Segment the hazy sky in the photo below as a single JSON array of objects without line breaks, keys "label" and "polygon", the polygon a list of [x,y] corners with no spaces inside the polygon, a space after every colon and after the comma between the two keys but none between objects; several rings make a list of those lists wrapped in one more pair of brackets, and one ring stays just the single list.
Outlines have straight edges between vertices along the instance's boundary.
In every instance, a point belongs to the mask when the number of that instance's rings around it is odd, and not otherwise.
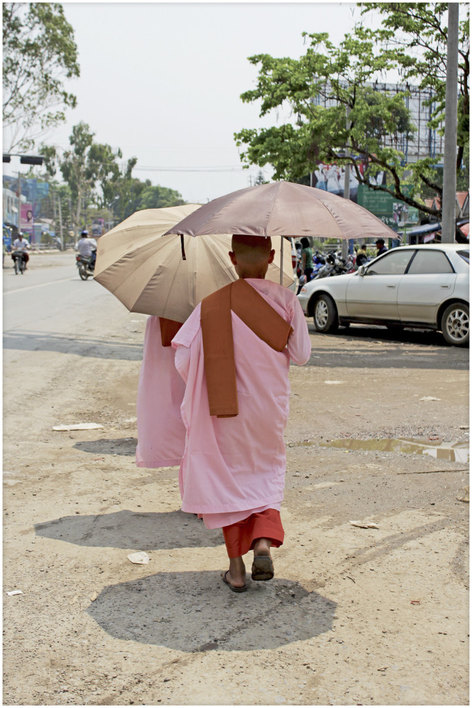
[{"label": "hazy sky", "polygon": [[[332,41],[339,42],[360,17],[359,9],[352,3],[281,2],[149,3],[86,3],[64,2],[65,14],[74,29],[82,76],[66,85],[78,98],[77,109],[68,112],[65,126],[50,132],[44,141],[67,149],[72,126],[82,120],[89,124],[97,140],[122,149],[124,162],[133,155],[139,159],[133,175],[179,191],[187,202],[204,202],[231,191],[248,186],[260,169],[243,170],[232,134],[240,129],[269,125],[259,118],[257,105],[241,103],[240,94],[256,85],[257,69],[248,62],[247,57],[259,53],[297,58],[305,52],[301,32],[328,32]],[[270,178],[271,170],[266,168],[265,177]]]}]

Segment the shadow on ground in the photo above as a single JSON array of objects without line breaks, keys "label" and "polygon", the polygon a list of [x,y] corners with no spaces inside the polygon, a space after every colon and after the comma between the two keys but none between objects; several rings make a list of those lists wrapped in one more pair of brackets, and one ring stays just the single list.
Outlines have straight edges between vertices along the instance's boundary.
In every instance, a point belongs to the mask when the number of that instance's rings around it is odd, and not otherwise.
[{"label": "shadow on ground", "polygon": [[[405,330],[397,334],[381,327],[376,328],[370,327],[352,326],[348,329],[341,329],[335,333],[325,334],[316,332],[312,324],[308,323],[309,334],[316,336],[308,365],[320,367],[373,368],[443,369],[469,370],[469,349],[447,346],[440,333],[430,331]],[[321,343],[317,347],[317,340]]]},{"label": "shadow on ground", "polygon": [[160,573],[144,578],[106,587],[86,611],[110,635],[119,639],[163,646],[185,652],[222,651],[250,651],[275,648],[294,642],[307,640],[331,630],[336,604],[315,592],[310,592],[297,582],[276,578],[268,583],[248,581],[248,591],[241,594],[232,593],[222,581],[219,571]]},{"label": "shadow on ground", "polygon": [[23,351],[47,351],[63,353],[69,353],[80,356],[104,359],[117,359],[135,361],[141,361],[143,345],[119,341],[111,341],[107,342],[100,339],[69,337],[47,333],[25,332],[20,333],[4,332],[3,344],[4,348]]},{"label": "shadow on ground", "polygon": [[140,513],[127,510],[117,512],[87,516],[67,516],[34,525],[37,536],[63,541],[81,546],[98,547],[107,547],[147,551],[176,548],[199,547],[213,547],[223,544],[221,529],[209,530],[205,528],[203,522],[194,515],[178,511],[155,513]]},{"label": "shadow on ground", "polygon": [[73,447],[82,451],[93,454],[107,454],[131,456],[135,456],[137,443],[137,439],[132,437],[127,438],[109,439],[103,439],[87,441],[80,441],[75,443]]}]

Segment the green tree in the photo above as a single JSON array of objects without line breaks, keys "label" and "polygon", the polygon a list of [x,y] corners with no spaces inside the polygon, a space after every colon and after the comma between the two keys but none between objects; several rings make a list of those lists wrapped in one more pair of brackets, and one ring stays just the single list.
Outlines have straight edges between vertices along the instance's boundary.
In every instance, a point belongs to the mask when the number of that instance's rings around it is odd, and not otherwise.
[{"label": "green tree", "polygon": [[73,206],[72,215],[73,227],[75,231],[84,224],[82,215],[91,199],[91,195],[93,184],[93,179],[87,163],[87,154],[92,145],[94,135],[87,124],[81,122],[72,128],[72,133],[69,139],[71,146],[70,150],[65,151],[59,165],[64,180],[68,185],[71,193]]},{"label": "green tree", "polygon": [[73,127],[69,140],[71,148],[59,156],[54,146],[41,145],[41,153],[45,158],[45,164],[48,175],[54,176],[59,169],[70,193],[72,221],[73,229],[77,230],[86,224],[88,208],[92,205],[101,210],[106,210],[113,215],[114,220],[121,221],[140,209],[168,207],[185,203],[180,193],[167,187],[151,185],[150,180],[142,181],[132,176],[132,172],[137,163],[137,157],[131,157],[123,168],[118,161],[123,157],[120,149],[114,150],[109,145],[95,142],[93,133],[88,124],[82,122]]},{"label": "green tree", "polygon": [[[431,127],[436,128],[442,124],[444,119],[447,64],[447,27],[448,3],[361,3],[362,14],[374,12],[379,13],[383,18],[381,31],[367,30],[368,35],[377,39],[383,53],[390,55],[394,59],[403,80],[416,82],[422,90],[431,90],[431,97],[426,103],[432,107]],[[469,12],[459,23],[458,70],[459,98],[458,103],[458,142],[457,165],[458,171],[465,158],[465,153],[468,149],[469,137],[469,59],[470,41]]]},{"label": "green tree", "polygon": [[109,145],[94,142],[94,134],[87,123],[81,122],[74,126],[69,140],[71,147],[60,157],[54,147],[48,146],[41,146],[41,151],[46,160],[46,166],[49,174],[53,176],[59,169],[70,191],[72,206],[72,222],[74,231],[84,225],[86,210],[91,203],[101,208],[109,207],[115,195],[115,185],[121,176],[118,159],[122,157],[121,150],[114,151]]},{"label": "green tree", "polygon": [[143,209],[156,208],[160,208],[180,205],[185,203],[180,194],[180,193],[175,190],[157,185],[157,186],[152,185],[150,181],[147,180],[141,196],[140,208]]},{"label": "green tree", "polygon": [[255,186],[268,183],[266,179],[265,181],[264,175],[262,170],[259,170],[258,174],[255,180],[254,181],[254,186]]},{"label": "green tree", "polygon": [[47,129],[65,121],[65,108],[76,106],[76,97],[64,89],[64,81],[79,76],[78,53],[72,26],[66,21],[62,5],[55,3],[3,3],[3,119],[9,141],[5,146],[11,152],[14,148],[27,150],[33,146],[37,138]]},{"label": "green tree", "polygon": [[[266,54],[253,55],[248,60],[259,69],[256,88],[240,95],[243,102],[260,102],[260,117],[267,116],[273,111],[289,110],[291,116],[285,123],[261,129],[244,129],[235,134],[236,144],[242,148],[241,157],[244,165],[272,165],[275,178],[303,182],[318,162],[350,164],[360,182],[380,191],[387,191],[397,199],[430,214],[434,211],[427,207],[419,195],[426,186],[440,195],[442,190],[434,167],[435,159],[423,159],[409,165],[406,173],[406,156],[391,138],[401,134],[411,139],[415,131],[406,104],[409,88],[394,94],[375,90],[374,78],[392,70],[401,71],[405,80],[414,76],[413,61],[405,49],[403,54],[388,43],[396,37],[395,30],[385,26],[385,17],[382,30],[374,32],[359,25],[336,47],[325,33],[303,34],[308,46],[305,54],[297,60],[289,58],[274,58]],[[443,94],[444,79],[436,86],[431,78],[428,87],[439,100]],[[436,11],[442,24],[445,5],[428,4],[428,13],[433,15]],[[379,171],[387,174],[387,184],[370,184]],[[446,53],[447,32],[437,47],[438,58]],[[465,25],[461,22],[461,46],[466,57],[468,38],[464,37]],[[420,28],[419,22],[412,32],[411,42]],[[437,123],[442,115],[436,111],[432,119]],[[376,9],[379,4],[369,4],[365,11]],[[468,74],[463,80],[464,85],[468,87]],[[403,28],[408,32],[407,22]],[[387,18],[392,18],[392,9]],[[424,61],[422,56],[415,61]]]}]

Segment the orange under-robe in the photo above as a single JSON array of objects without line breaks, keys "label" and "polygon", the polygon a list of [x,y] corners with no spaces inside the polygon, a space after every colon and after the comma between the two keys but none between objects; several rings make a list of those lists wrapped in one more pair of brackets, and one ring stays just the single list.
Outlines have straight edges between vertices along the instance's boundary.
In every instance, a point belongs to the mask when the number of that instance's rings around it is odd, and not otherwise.
[{"label": "orange under-robe", "polygon": [[246,554],[252,549],[256,540],[260,538],[265,538],[270,540],[272,546],[278,547],[283,544],[284,536],[284,531],[281,520],[279,511],[271,508],[259,513],[254,513],[245,519],[238,522],[222,528],[225,542],[229,558],[235,558]]}]

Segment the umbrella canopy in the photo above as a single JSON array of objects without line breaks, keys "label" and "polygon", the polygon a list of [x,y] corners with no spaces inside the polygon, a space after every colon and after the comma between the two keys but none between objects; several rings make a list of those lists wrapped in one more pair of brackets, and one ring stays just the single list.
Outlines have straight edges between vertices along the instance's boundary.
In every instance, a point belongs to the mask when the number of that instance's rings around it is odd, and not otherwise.
[{"label": "umbrella canopy", "polygon": [[348,239],[359,238],[398,238],[397,234],[369,211],[348,199],[343,198],[326,191],[289,182],[276,182],[242,189],[212,200],[174,226],[166,232],[195,236],[216,233],[230,233],[239,235],[270,236],[290,235],[298,237],[307,236]]},{"label": "umbrella canopy", "polygon": [[[231,249],[231,234],[213,234],[207,239],[193,239],[189,236],[184,236],[185,261],[182,255],[181,240],[173,236],[163,236],[166,230],[192,212],[198,209],[200,205],[183,205],[183,206],[137,211],[99,239],[94,279],[115,295],[130,311],[163,317],[180,322],[184,322],[197,304],[205,297],[238,277],[227,254]],[[288,287],[294,280],[290,249],[286,247],[283,264],[283,283]],[[266,277],[276,282],[280,282],[280,268],[272,263]]]}]

